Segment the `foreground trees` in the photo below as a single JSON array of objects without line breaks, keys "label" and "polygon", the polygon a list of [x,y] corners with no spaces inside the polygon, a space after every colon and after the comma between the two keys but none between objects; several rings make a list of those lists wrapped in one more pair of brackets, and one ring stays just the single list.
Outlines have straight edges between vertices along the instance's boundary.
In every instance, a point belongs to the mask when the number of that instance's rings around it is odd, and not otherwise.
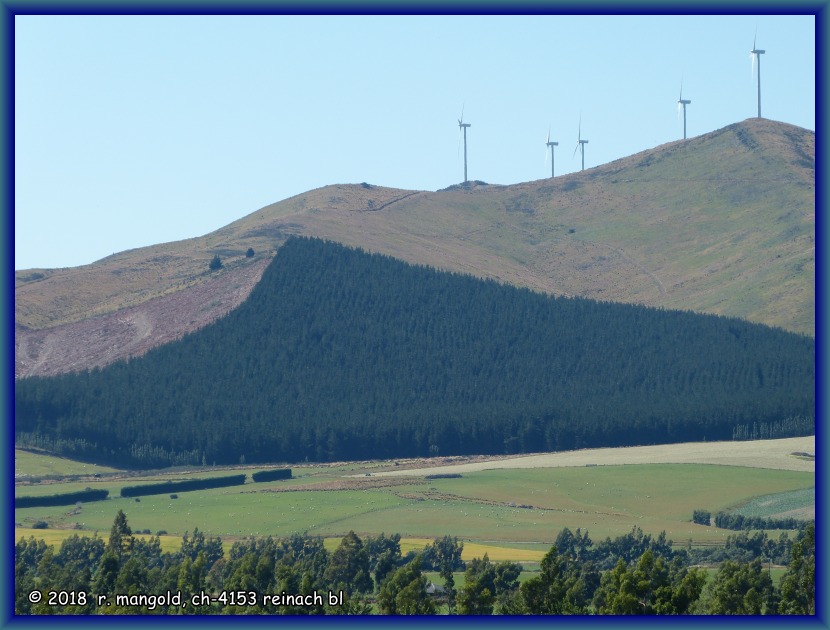
[{"label": "foreground trees", "polygon": [[815,589],[816,585],[815,572],[816,549],[815,540],[815,524],[809,524],[801,536],[792,546],[792,557],[788,571],[783,578],[781,584],[781,599],[778,612],[782,614],[815,615]]},{"label": "foreground trees", "polygon": [[[692,566],[688,550],[674,550],[663,534],[654,539],[635,528],[631,533],[594,545],[586,533],[563,530],[541,562],[538,574],[519,584],[522,566],[509,562],[492,563],[487,555],[468,561],[460,588],[453,592],[463,544],[451,537],[438,538],[421,554],[401,555],[399,534],[362,538],[350,531],[331,554],[320,539],[298,534],[285,539],[266,538],[237,541],[227,551],[220,540],[198,532],[184,535],[179,552],[162,552],[159,537],[137,538],[132,532],[122,511],[117,514],[108,541],[75,535],[65,540],[57,551],[34,538],[21,539],[15,547],[15,614],[155,614],[159,615],[266,614],[310,615],[339,614],[425,615],[450,612],[465,615],[665,615],[710,614],[726,615],[815,614],[815,529],[813,523],[802,529],[792,547],[789,568],[777,589],[759,557],[749,560],[725,560],[707,582],[707,571]],[[443,594],[429,592],[425,564],[427,560],[449,587]]]},{"label": "foreground trees", "polygon": [[521,584],[522,611],[533,614],[572,615],[589,613],[592,595],[600,584],[600,574],[591,561],[579,562],[576,554],[561,554],[554,546],[543,559],[540,568],[540,575]]},{"label": "foreground trees", "polygon": [[465,576],[465,583],[458,594],[458,613],[464,615],[488,615],[493,614],[494,610],[499,613],[510,612],[516,612],[514,600],[518,589],[518,577],[522,570],[520,565],[508,562],[503,562],[496,565],[491,563],[487,554],[481,559],[475,558],[469,563]]},{"label": "foreground trees", "polygon": [[775,614],[777,610],[771,577],[761,564],[760,560],[756,559],[747,564],[730,561],[723,563],[713,581],[708,588],[709,603],[708,610],[709,614],[728,615],[726,614],[745,615]]},{"label": "foreground trees", "polygon": [[384,583],[380,590],[378,597],[378,606],[381,614],[392,615],[414,615],[435,614],[436,606],[426,592],[427,580],[421,571],[420,559],[416,558],[393,573]]},{"label": "foreground trees", "polygon": [[371,591],[373,587],[373,582],[370,574],[369,555],[361,540],[354,532],[350,531],[342,540],[339,546],[330,559],[324,575],[326,581],[336,589],[340,589],[351,595],[355,593],[363,593]]},{"label": "foreground trees", "polygon": [[629,567],[620,559],[615,568],[602,576],[600,586],[595,593],[593,602],[598,614],[629,615],[664,615],[687,614],[692,604],[698,599],[706,581],[706,573],[701,569],[694,568],[687,570],[677,558],[669,564],[661,557],[655,557],[651,550],[647,550],[640,557],[635,566]]}]

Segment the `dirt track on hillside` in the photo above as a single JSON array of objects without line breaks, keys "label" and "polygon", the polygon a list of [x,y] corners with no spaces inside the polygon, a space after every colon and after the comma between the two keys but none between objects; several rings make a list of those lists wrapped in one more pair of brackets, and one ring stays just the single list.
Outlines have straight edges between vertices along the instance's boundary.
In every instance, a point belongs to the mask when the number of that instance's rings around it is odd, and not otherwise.
[{"label": "dirt track on hillside", "polygon": [[713,442],[692,443],[616,448],[589,449],[555,453],[548,453],[449,465],[373,473],[373,476],[422,476],[439,474],[472,472],[491,469],[543,468],[665,463],[726,465],[808,472],[815,472],[815,459],[796,456],[795,453],[806,453],[815,456],[815,436],[774,440]]}]

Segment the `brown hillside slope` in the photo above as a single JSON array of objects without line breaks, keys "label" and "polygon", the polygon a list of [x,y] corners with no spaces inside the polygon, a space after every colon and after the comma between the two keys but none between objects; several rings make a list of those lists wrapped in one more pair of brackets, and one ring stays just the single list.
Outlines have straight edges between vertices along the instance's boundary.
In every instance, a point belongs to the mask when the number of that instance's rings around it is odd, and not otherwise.
[{"label": "brown hillside slope", "polygon": [[[217,317],[245,298],[272,254],[292,233],[317,236],[439,268],[486,277],[547,292],[734,316],[814,335],[815,218],[815,133],[791,125],[762,119],[751,119],[692,139],[670,143],[584,172],[509,186],[477,184],[434,192],[398,190],[365,184],[326,186],[266,207],[204,237],[124,252],[76,269],[16,271],[16,374],[52,373],[104,363],[176,337]],[[134,323],[130,333],[99,344],[106,351],[91,352],[90,333],[106,339],[114,317],[136,322],[156,321],[152,332]],[[206,265],[215,254],[221,255],[226,268],[211,274]],[[249,246],[258,252],[252,260],[243,255]],[[75,327],[93,315],[96,323]],[[215,292],[228,297],[218,300],[210,297]]]}]

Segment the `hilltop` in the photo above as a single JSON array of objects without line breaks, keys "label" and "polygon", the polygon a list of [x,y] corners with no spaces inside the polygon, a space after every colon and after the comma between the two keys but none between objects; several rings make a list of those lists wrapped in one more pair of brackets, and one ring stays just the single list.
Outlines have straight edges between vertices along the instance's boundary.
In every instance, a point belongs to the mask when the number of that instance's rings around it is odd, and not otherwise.
[{"label": "hilltop", "polygon": [[[89,265],[70,269],[17,271],[15,277],[16,375],[48,374],[100,365],[178,337],[228,312],[246,298],[275,252],[290,235],[315,236],[445,270],[465,273],[547,293],[732,316],[814,336],[815,222],[815,133],[791,125],[762,119],[750,119],[689,140],[672,142],[592,169],[555,178],[504,186],[478,182],[433,192],[403,190],[364,184],[327,186],[272,204],[206,236],[116,254]],[[225,264],[221,271],[210,273],[207,262],[218,254]],[[244,255],[250,246],[257,254],[250,259]]]}]

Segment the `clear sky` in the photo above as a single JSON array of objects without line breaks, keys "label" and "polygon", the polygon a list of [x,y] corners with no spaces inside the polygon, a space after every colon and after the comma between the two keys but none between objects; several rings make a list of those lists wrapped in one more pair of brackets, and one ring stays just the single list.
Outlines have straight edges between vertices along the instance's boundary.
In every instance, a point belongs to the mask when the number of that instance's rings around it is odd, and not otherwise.
[{"label": "clear sky", "polygon": [[761,59],[763,117],[815,130],[815,18],[811,16],[743,16],[332,16],[15,16],[15,269],[77,266],[128,249],[203,235],[270,204],[327,184],[362,183],[417,190],[436,190],[463,181],[463,154],[457,121],[463,109],[468,128],[468,178],[496,185],[547,178],[546,138],[560,142],[554,157],[557,176],[580,169],[579,152],[574,156],[581,116],[586,169],[683,137],[677,104],[682,80],[690,138],[756,116],[757,81],[749,54],[757,31],[757,47],[767,50]]}]

